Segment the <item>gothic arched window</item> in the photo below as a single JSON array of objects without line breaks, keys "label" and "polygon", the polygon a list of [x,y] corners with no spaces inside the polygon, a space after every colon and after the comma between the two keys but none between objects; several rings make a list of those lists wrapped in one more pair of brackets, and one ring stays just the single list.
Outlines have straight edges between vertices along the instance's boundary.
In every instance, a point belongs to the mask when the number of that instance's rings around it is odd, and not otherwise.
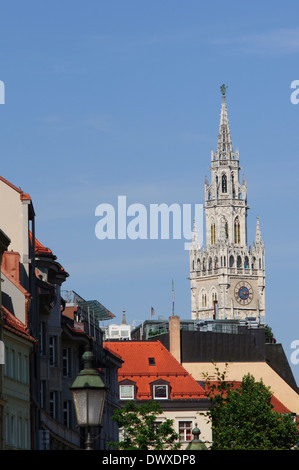
[{"label": "gothic arched window", "polygon": [[228,225],[227,220],[225,223],[225,233],[227,240],[229,236]]},{"label": "gothic arched window", "polygon": [[226,174],[223,174],[222,177],[222,193],[226,193],[227,191],[227,178]]},{"label": "gothic arched window", "polygon": [[202,295],[202,306],[204,309],[207,305],[207,298],[206,293],[203,292]]},{"label": "gothic arched window", "polygon": [[212,220],[211,227],[211,245],[214,245],[216,241],[216,231],[215,224]]},{"label": "gothic arched window", "polygon": [[234,242],[235,244],[239,244],[240,242],[240,222],[238,218],[238,216],[235,220],[234,227]]}]

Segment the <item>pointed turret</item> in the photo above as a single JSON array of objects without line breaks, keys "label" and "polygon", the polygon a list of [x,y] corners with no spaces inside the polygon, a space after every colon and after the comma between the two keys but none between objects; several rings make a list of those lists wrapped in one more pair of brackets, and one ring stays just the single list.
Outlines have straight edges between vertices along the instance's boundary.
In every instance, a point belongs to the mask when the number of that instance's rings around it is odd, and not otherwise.
[{"label": "pointed turret", "polygon": [[256,230],[256,232],[254,244],[255,247],[263,245],[263,240],[262,240],[260,224],[259,217],[257,217]]},{"label": "pointed turret", "polygon": [[221,85],[222,99],[222,103],[221,107],[220,120],[218,140],[217,150],[216,155],[216,159],[222,160],[233,159],[234,156],[230,131],[228,115],[227,111],[227,107],[225,99],[226,93],[226,89],[225,85]]},{"label": "pointed turret", "polygon": [[192,241],[190,245],[190,250],[196,250],[200,249],[200,246],[198,242],[198,237],[196,223],[195,217],[194,219],[193,228]]}]

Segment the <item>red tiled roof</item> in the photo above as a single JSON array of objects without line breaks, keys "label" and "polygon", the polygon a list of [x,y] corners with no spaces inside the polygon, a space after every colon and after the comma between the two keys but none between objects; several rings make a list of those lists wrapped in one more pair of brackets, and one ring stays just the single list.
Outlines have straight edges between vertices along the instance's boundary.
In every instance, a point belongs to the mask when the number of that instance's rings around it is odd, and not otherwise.
[{"label": "red tiled roof", "polygon": [[[287,407],[272,394],[271,403],[273,407],[273,410],[277,412],[282,414],[292,412]],[[228,383],[232,384],[233,389],[237,389],[241,387],[242,382],[240,381],[229,381]],[[215,381],[210,381],[210,385],[213,386],[213,385],[217,386],[217,382]],[[271,387],[270,390],[271,394],[272,392],[271,391]]]},{"label": "red tiled roof", "polygon": [[16,191],[20,194],[20,199],[23,200],[31,200],[31,198],[29,194],[28,193],[24,193],[21,189],[17,187],[1,176],[0,177],[0,181],[4,182],[6,184]]},{"label": "red tiled roof", "polygon": [[[58,259],[57,258],[49,248],[44,246],[35,236],[35,253],[38,255],[51,257],[54,260]],[[69,277],[69,274],[63,267],[60,263],[56,262],[56,264],[61,274],[63,274],[67,277]],[[29,235],[31,243],[32,243],[32,233],[33,232],[29,231]]]},{"label": "red tiled roof", "polygon": [[[196,381],[159,341],[148,342],[138,341],[125,341],[115,342],[107,341],[103,344],[105,348],[121,357],[124,362],[119,370],[118,375],[119,383],[126,378],[136,383],[137,389],[137,399],[151,399],[151,391],[150,384],[160,379],[170,383],[170,399],[192,399],[205,398],[205,394],[204,390]],[[150,365],[149,358],[154,358],[154,365]]]},{"label": "red tiled roof", "polygon": [[6,329],[12,331],[12,332],[29,340],[30,341],[35,343],[36,341],[29,333],[27,327],[6,308],[7,307],[2,306],[3,320],[4,321],[3,326]]},{"label": "red tiled roof", "polygon": [[[54,260],[56,257],[50,249],[41,244],[37,238],[35,238],[35,253],[39,254],[48,255],[52,256]],[[30,231],[30,237],[32,240],[32,235]]]}]

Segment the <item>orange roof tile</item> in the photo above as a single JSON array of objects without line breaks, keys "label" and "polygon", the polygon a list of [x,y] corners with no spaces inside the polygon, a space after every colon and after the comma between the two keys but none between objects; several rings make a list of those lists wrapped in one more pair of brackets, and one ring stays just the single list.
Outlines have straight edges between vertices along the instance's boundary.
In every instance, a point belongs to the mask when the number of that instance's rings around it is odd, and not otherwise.
[{"label": "orange roof tile", "polygon": [[[291,412],[281,401],[277,399],[273,393],[273,392],[270,387],[270,391],[272,394],[271,403],[273,407],[273,410],[277,412],[282,414]],[[240,381],[229,381],[227,382],[231,384],[233,389],[237,389],[241,387],[242,382]],[[213,385],[217,386],[217,381],[210,381],[210,385],[213,386]]]},{"label": "orange roof tile", "polygon": [[[48,256],[52,258],[53,260],[57,260],[57,258],[49,248],[44,246],[35,236],[35,252],[37,255]],[[67,277],[69,277],[69,274],[63,267],[60,263],[56,262],[57,267],[61,274],[63,274]],[[29,234],[30,240],[32,243],[32,232],[30,230]]]},{"label": "orange roof tile", "polygon": [[35,239],[35,252],[39,254],[47,254],[53,256],[54,259],[56,259],[56,257],[51,250],[40,243],[38,239],[36,237]]},{"label": "orange roof tile", "polygon": [[34,343],[38,341],[34,339],[29,333],[27,327],[6,308],[7,307],[2,306],[3,320],[4,321],[3,326],[6,329],[11,331],[20,336],[24,337],[30,341]]},{"label": "orange roof tile", "polygon": [[[124,362],[119,370],[118,376],[119,382],[125,379],[131,380],[135,382],[137,387],[137,399],[151,399],[151,391],[150,384],[156,380],[161,379],[170,383],[170,399],[192,399],[205,398],[205,391],[196,381],[159,341],[148,342],[138,341],[121,341],[119,342],[107,341],[103,344],[105,348],[121,357]],[[149,358],[153,358],[154,365],[150,365]]]},{"label": "orange roof tile", "polygon": [[21,189],[17,187],[1,176],[0,177],[0,181],[4,182],[6,184],[16,191],[20,194],[20,199],[23,200],[31,200],[31,198],[29,194],[28,193],[24,193]]}]

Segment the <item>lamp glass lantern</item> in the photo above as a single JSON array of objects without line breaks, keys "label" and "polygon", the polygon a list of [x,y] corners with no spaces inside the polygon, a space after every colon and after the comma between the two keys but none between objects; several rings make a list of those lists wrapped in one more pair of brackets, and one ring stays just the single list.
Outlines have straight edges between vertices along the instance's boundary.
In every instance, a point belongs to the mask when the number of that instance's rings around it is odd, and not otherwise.
[{"label": "lamp glass lantern", "polygon": [[97,370],[93,367],[94,357],[90,351],[88,351],[83,354],[82,359],[84,362],[84,368],[80,371],[71,387],[74,401],[78,424],[81,427],[92,427],[100,425],[102,418],[106,395],[107,388],[100,376]]}]

